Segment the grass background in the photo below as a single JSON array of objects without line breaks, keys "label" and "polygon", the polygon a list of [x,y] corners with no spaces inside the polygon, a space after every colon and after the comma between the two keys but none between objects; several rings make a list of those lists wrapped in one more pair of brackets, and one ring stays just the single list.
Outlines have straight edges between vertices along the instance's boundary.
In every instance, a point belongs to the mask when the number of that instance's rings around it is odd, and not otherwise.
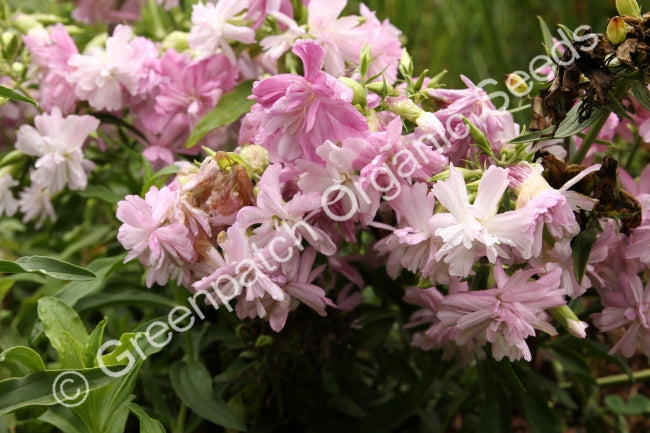
[{"label": "grass background", "polygon": [[[367,0],[363,1],[380,19],[389,18],[392,23],[403,32],[408,50],[413,57],[417,73],[427,67],[434,75],[445,68],[448,72],[445,83],[451,87],[462,86],[459,75],[465,74],[476,83],[488,77],[502,82],[504,74],[520,69],[527,70],[529,62],[534,56],[544,53],[541,43],[541,33],[536,16],[541,16],[557,36],[555,23],[562,23],[573,29],[584,24],[590,25],[597,32],[604,32],[609,18],[616,14],[615,0]],[[350,0],[348,12],[357,12],[360,1]],[[650,9],[650,0],[639,0],[643,12]]]}]

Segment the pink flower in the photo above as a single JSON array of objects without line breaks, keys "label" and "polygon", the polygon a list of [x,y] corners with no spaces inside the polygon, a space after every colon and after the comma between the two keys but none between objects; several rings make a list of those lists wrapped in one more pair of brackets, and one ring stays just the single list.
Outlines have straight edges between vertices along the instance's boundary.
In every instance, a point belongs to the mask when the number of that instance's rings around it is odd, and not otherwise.
[{"label": "pink flower", "polygon": [[13,194],[11,188],[18,185],[18,182],[14,180],[10,174],[4,174],[0,176],[0,216],[4,215],[11,216],[15,213],[18,207],[18,203],[15,199]]},{"label": "pink flower", "polygon": [[[287,295],[284,300],[278,301],[267,299],[262,302],[268,313],[269,324],[275,332],[279,332],[284,328],[289,312],[295,309],[300,303],[304,304],[321,316],[326,316],[326,307],[336,307],[334,303],[325,295],[325,291],[320,287],[311,283],[323,272],[325,264],[313,269],[317,251],[309,246],[300,257],[296,254],[292,260],[283,265],[281,276],[275,277],[277,281],[284,281],[280,286]],[[258,316],[258,307],[255,303],[247,302],[238,302],[237,307],[238,318],[246,317],[253,318]]]},{"label": "pink flower", "polygon": [[50,114],[44,114],[36,117],[34,121],[36,128],[25,124],[19,129],[16,145],[16,149],[28,155],[39,157],[35,163],[36,170],[31,173],[31,180],[42,187],[47,186],[51,193],[56,193],[68,185],[71,190],[82,190],[86,188],[87,180],[87,174],[95,165],[83,157],[82,147],[89,134],[97,129],[100,121],[91,116],[82,116],[72,115],[64,118],[56,106]]},{"label": "pink flower", "polygon": [[157,50],[151,41],[143,38],[132,39],[132,31],[128,26],[118,25],[112,36],[107,39],[105,52],[82,55],[76,54],[71,57],[69,64],[77,69],[66,78],[70,83],[75,85],[77,97],[88,101],[93,108],[100,110],[117,110],[123,107],[125,102],[122,94],[124,90],[133,97],[141,91],[141,84],[149,78],[149,63],[157,61]]},{"label": "pink flower", "polygon": [[565,304],[563,292],[559,287],[560,274],[558,270],[551,272],[532,282],[528,281],[538,270],[520,270],[508,277],[499,263],[494,268],[494,276],[497,287],[492,289],[451,294],[442,300],[437,316],[445,326],[458,328],[456,336],[458,344],[462,345],[473,340],[492,343],[492,353],[497,362],[506,356],[512,361],[522,358],[529,361],[533,358],[525,341],[527,337],[535,335],[535,328],[551,335],[557,335],[556,329],[547,321],[545,310]]},{"label": "pink flower", "polygon": [[309,161],[320,161],[315,150],[327,140],[343,142],[346,138],[363,138],[369,133],[365,118],[351,105],[352,91],[333,77],[321,71],[325,50],[313,41],[303,40],[296,43],[292,52],[302,59],[304,66],[304,78],[293,74],[282,74],[255,83],[253,87],[253,97],[263,109],[252,110],[255,123],[260,127],[260,139],[258,143],[268,149],[271,162],[292,161],[302,157]]},{"label": "pink flower", "polygon": [[612,354],[618,351],[624,356],[629,358],[635,354],[638,342],[645,356],[650,356],[650,282],[643,288],[642,280],[637,275],[622,273],[620,277],[620,290],[608,290],[601,293],[601,299],[604,307],[603,311],[592,316],[595,324],[603,333],[622,327],[627,327],[624,335],[612,348],[609,353]]},{"label": "pink flower", "polygon": [[[366,45],[370,47],[370,56],[371,60],[367,76],[369,78],[374,76],[378,76],[376,80],[382,81],[382,74],[388,83],[394,83],[397,77],[397,68],[402,55],[402,46],[399,39],[401,32],[390,23],[388,19],[381,22],[376,18],[375,12],[371,11],[363,2],[360,6],[360,12],[365,21],[359,28],[365,33],[363,40]],[[359,63],[360,52],[356,59],[351,59],[354,64]]]},{"label": "pink flower", "polygon": [[447,360],[455,358],[463,363],[468,363],[475,356],[480,356],[480,352],[477,353],[477,348],[473,341],[468,341],[462,345],[457,343],[458,328],[445,326],[438,318],[437,314],[440,309],[444,295],[435,288],[423,289],[415,287],[409,287],[404,296],[404,301],[422,308],[412,314],[408,322],[404,327],[408,329],[419,327],[423,325],[429,326],[426,330],[414,333],[411,345],[425,351],[443,349],[443,359]]},{"label": "pink flower", "polygon": [[445,170],[448,165],[448,160],[441,154],[433,150],[419,141],[413,139],[413,133],[402,137],[402,119],[396,116],[383,130],[371,133],[368,137],[369,144],[364,141],[357,141],[360,145],[357,151],[359,155],[354,167],[361,168],[363,180],[373,182],[373,178],[381,171],[390,171],[396,179],[402,179],[408,182],[412,180],[427,181],[435,175]]},{"label": "pink flower", "polygon": [[229,92],[235,85],[238,70],[228,60],[225,56],[219,54],[192,62],[189,56],[180,54],[173,50],[168,50],[160,60],[160,74],[161,82],[157,89],[158,93],[155,98],[155,113],[151,113],[145,122],[153,131],[160,132],[175,116],[181,116],[189,128],[194,128],[200,119],[210,110],[215,107],[223,94]]},{"label": "pink flower", "polygon": [[[376,243],[374,247],[378,252],[389,255],[386,265],[388,275],[394,279],[399,276],[401,269],[405,269],[423,278],[429,278],[432,282],[437,280],[435,273],[437,263],[435,257],[437,250],[437,242],[433,228],[430,222],[434,212],[435,201],[433,193],[428,191],[427,183],[417,183],[410,187],[405,186],[397,197],[388,202],[398,215],[398,228],[385,238]],[[442,282],[446,283],[444,276],[441,272]]]},{"label": "pink flower", "polygon": [[137,257],[143,265],[148,267],[146,279],[147,286],[151,287],[155,281],[158,285],[165,285],[172,274],[177,272],[187,263],[193,263],[196,259],[196,252],[188,228],[180,222],[177,213],[178,195],[180,184],[174,183],[159,190],[154,186],[147,193],[144,200],[138,196],[132,195],[126,196],[125,200],[118,202],[117,218],[123,223],[118,232],[118,239],[125,249],[129,250],[125,263]]},{"label": "pink flower", "polygon": [[326,72],[337,77],[343,75],[346,67],[346,61],[358,63],[362,46],[366,39],[364,30],[359,27],[359,17],[353,16],[338,17],[345,7],[347,0],[310,0],[308,8],[308,23],[309,33],[319,41],[325,49],[324,64]]},{"label": "pink flower", "polygon": [[21,191],[19,198],[19,206],[20,210],[24,215],[22,221],[27,222],[39,218],[34,228],[39,229],[48,218],[52,221],[56,221],[56,215],[51,202],[51,194],[47,188],[37,184],[33,184]]},{"label": "pink flower", "polygon": [[256,30],[259,29],[268,15],[280,14],[288,18],[293,18],[293,6],[291,0],[251,0],[246,16],[246,19],[254,19],[255,21],[251,27]]},{"label": "pink flower", "polygon": [[544,268],[549,272],[557,269],[561,270],[561,287],[570,298],[576,298],[584,294],[591,285],[590,279],[585,275],[580,283],[578,282],[574,269],[573,250],[572,252],[570,241],[557,241],[553,247],[546,250],[538,257],[531,259],[530,265]]},{"label": "pink flower", "polygon": [[157,3],[162,6],[165,10],[169,10],[175,7],[179,6],[180,0],[156,0]]},{"label": "pink flower", "polygon": [[448,180],[437,182],[433,189],[434,194],[439,201],[450,213],[439,213],[434,216],[431,223],[437,236],[442,237],[443,244],[436,254],[436,260],[442,260],[449,265],[450,275],[467,277],[477,257],[486,256],[491,263],[495,263],[498,257],[511,257],[504,246],[513,247],[525,259],[530,258],[532,254],[533,236],[536,212],[533,208],[525,208],[498,214],[498,206],[502,196],[508,185],[507,170],[491,166],[482,176],[474,203],[470,203],[462,174],[454,169],[452,163]]},{"label": "pink flower", "polygon": [[76,105],[74,86],[65,79],[75,69],[68,64],[69,59],[74,55],[78,54],[78,50],[63,24],[57,24],[47,33],[37,30],[30,32],[29,35],[22,37],[32,56],[32,62],[37,65],[43,76],[40,87],[41,92],[39,102],[45,111],[50,111],[55,107],[59,107],[63,113],[70,113]]},{"label": "pink flower", "polygon": [[302,37],[306,34],[305,30],[301,27],[291,18],[279,12],[276,12],[271,14],[277,22],[287,28],[283,33],[277,35],[273,34],[266,37],[259,42],[264,51],[264,57],[267,62],[273,63],[277,63],[278,59],[292,47],[295,40]]},{"label": "pink flower", "polygon": [[310,161],[300,160],[296,161],[296,168],[302,173],[297,185],[305,192],[314,194],[318,199],[319,205],[330,219],[343,223],[361,220],[364,225],[370,223],[374,218],[379,206],[381,191],[369,184],[363,185],[358,181],[359,177],[355,172],[354,163],[358,155],[358,149],[368,144],[365,140],[357,139],[346,139],[340,147],[328,140],[318,147],[317,154],[325,162],[325,166]]},{"label": "pink flower", "polygon": [[219,0],[216,4],[200,2],[193,6],[192,17],[192,26],[187,40],[191,48],[198,51],[201,57],[206,57],[221,52],[227,57],[232,64],[236,64],[236,56],[230,44],[231,41],[237,41],[247,44],[255,43],[255,32],[252,28],[235,25],[229,21],[234,20],[249,6],[249,0]]},{"label": "pink flower", "polygon": [[325,307],[334,305],[325,295],[324,290],[312,283],[323,270],[324,266],[313,269],[316,252],[313,248],[308,248],[300,255],[297,248],[292,245],[288,234],[278,230],[277,237],[283,245],[276,249],[276,242],[268,243],[261,249],[256,246],[247,235],[243,227],[236,223],[227,230],[227,236],[220,236],[219,244],[223,251],[223,259],[219,266],[213,273],[194,284],[193,289],[198,292],[205,291],[209,297],[207,301],[224,305],[231,311],[229,301],[237,299],[236,311],[239,319],[256,317],[268,319],[272,329],[277,332],[281,331],[285,324],[288,313],[302,303],[310,307],[320,315],[325,315]]},{"label": "pink flower", "polygon": [[105,23],[127,21],[135,21],[139,19],[140,6],[144,3],[144,0],[77,0],[77,7],[72,13],[73,18],[78,21],[88,24],[97,23]]},{"label": "pink flower", "polygon": [[470,146],[472,139],[467,127],[463,122],[463,116],[485,134],[493,149],[498,152],[502,147],[508,146],[508,141],[517,136],[519,132],[519,127],[509,112],[502,110],[497,110],[484,89],[473,84],[468,78],[461,76],[468,89],[432,89],[428,91],[430,95],[437,103],[442,108],[434,113],[445,127],[445,134],[433,134],[428,131],[418,133],[426,142],[430,142],[455,164],[460,164],[472,154],[477,151],[475,146]]},{"label": "pink flower", "polygon": [[273,164],[267,167],[258,184],[259,190],[257,197],[257,205],[242,208],[237,215],[237,221],[244,229],[257,225],[253,231],[254,235],[254,242],[260,245],[266,245],[278,236],[277,232],[282,232],[292,238],[291,244],[299,246],[304,239],[320,252],[326,255],[333,255],[337,250],[336,246],[325,232],[306,221],[308,213],[317,209],[320,203],[320,196],[316,194],[304,194],[299,192],[293,195],[290,201],[285,202],[282,198],[280,180],[280,164]]}]

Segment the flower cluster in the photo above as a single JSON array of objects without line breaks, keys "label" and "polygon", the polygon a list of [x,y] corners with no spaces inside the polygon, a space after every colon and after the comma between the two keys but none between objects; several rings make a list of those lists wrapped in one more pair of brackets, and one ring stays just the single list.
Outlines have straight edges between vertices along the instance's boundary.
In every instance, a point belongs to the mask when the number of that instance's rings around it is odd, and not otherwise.
[{"label": "flower cluster", "polygon": [[[464,77],[465,89],[446,89],[436,79],[415,76],[396,29],[362,5],[359,15],[340,16],[347,1],[303,0],[301,12],[292,1],[221,0],[193,5],[189,32],[159,41],[136,35],[129,25],[119,23],[107,37],[80,50],[64,25],[33,29],[23,39],[31,56],[30,77],[44,112],[18,130],[14,149],[34,159],[29,185],[16,201],[11,190],[19,185],[8,172],[0,175],[0,211],[12,216],[19,208],[26,220],[56,218],[50,198],[64,189],[84,190],[94,163],[84,157],[84,141],[97,130],[97,150],[109,148],[118,135],[105,118],[126,122],[131,138],[142,144],[144,156],[155,169],[176,164],[179,172],[168,183],[151,186],[144,196],[129,195],[117,204],[117,219],[122,223],[117,238],[128,253],[126,260],[138,259],[147,269],[147,287],[175,281],[193,292],[205,292],[216,302],[228,305],[233,300],[238,318],[264,318],[277,333],[285,327],[291,311],[303,304],[321,316],[337,310],[351,311],[361,303],[369,268],[384,267],[388,278],[411,281],[403,300],[418,307],[407,327],[416,329],[412,344],[463,359],[483,356],[487,345],[495,359],[533,359],[527,339],[540,334],[557,335],[559,323],[578,338],[585,338],[587,324],[567,312],[570,301],[598,295],[603,309],[592,316],[592,323],[604,333],[621,327],[626,331],[611,349],[629,357],[639,348],[650,356],[650,168],[627,173],[608,153],[612,140],[647,140],[650,113],[630,95],[625,103],[632,115],[624,118],[612,113],[586,135],[573,139],[573,148],[584,157],[571,166],[566,149],[550,138],[554,132],[518,142],[522,128],[508,111],[496,108],[487,92]],[[136,20],[141,1],[79,1],[72,17],[83,22]],[[220,122],[186,147],[189,137],[207,128],[202,119],[251,80],[249,108],[237,123]],[[176,8],[178,1],[157,1],[166,9]],[[191,164],[185,157],[203,160]]]}]

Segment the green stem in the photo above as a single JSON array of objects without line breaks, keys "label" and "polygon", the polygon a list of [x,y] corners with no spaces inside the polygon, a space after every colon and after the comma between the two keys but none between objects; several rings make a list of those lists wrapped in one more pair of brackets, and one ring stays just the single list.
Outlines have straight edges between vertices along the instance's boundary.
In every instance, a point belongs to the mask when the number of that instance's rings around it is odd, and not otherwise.
[{"label": "green stem", "polygon": [[175,429],[174,428],[174,433],[184,433],[185,431],[185,423],[187,412],[187,408],[185,404],[181,403],[180,409],[179,412],[177,419],[177,423]]},{"label": "green stem", "polygon": [[580,164],[583,160],[605,124],[610,113],[603,113],[593,125],[592,125],[579,148],[573,157],[571,161],[575,164]]},{"label": "green stem", "polygon": [[629,154],[625,164],[625,167],[628,171],[636,153],[640,147],[641,144],[643,140],[640,136],[637,136],[634,143],[630,154]]},{"label": "green stem", "polygon": [[630,380],[630,376],[627,374],[620,374],[598,378],[597,378],[596,382],[599,387],[621,385],[627,384],[631,382],[637,382],[641,381],[650,380],[650,369],[646,369],[632,373],[632,380]]}]

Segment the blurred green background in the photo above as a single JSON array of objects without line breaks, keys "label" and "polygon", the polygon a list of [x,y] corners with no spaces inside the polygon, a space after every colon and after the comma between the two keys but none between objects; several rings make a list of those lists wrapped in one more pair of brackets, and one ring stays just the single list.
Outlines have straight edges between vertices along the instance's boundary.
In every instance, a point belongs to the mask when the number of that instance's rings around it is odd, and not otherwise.
[{"label": "blurred green background", "polygon": [[[530,60],[536,55],[544,53],[541,43],[541,34],[536,16],[541,16],[557,37],[555,23],[562,23],[573,29],[584,24],[590,25],[595,32],[604,32],[609,18],[616,14],[615,0],[367,0],[363,1],[380,19],[387,18],[402,31],[418,72],[427,67],[432,74],[446,69],[448,74],[444,81],[449,87],[462,86],[459,75],[464,74],[476,83],[489,77],[501,82],[505,74],[519,69],[527,71]],[[360,1],[350,0],[348,12],[357,12]],[[638,0],[643,12],[650,9],[650,0]]]}]

